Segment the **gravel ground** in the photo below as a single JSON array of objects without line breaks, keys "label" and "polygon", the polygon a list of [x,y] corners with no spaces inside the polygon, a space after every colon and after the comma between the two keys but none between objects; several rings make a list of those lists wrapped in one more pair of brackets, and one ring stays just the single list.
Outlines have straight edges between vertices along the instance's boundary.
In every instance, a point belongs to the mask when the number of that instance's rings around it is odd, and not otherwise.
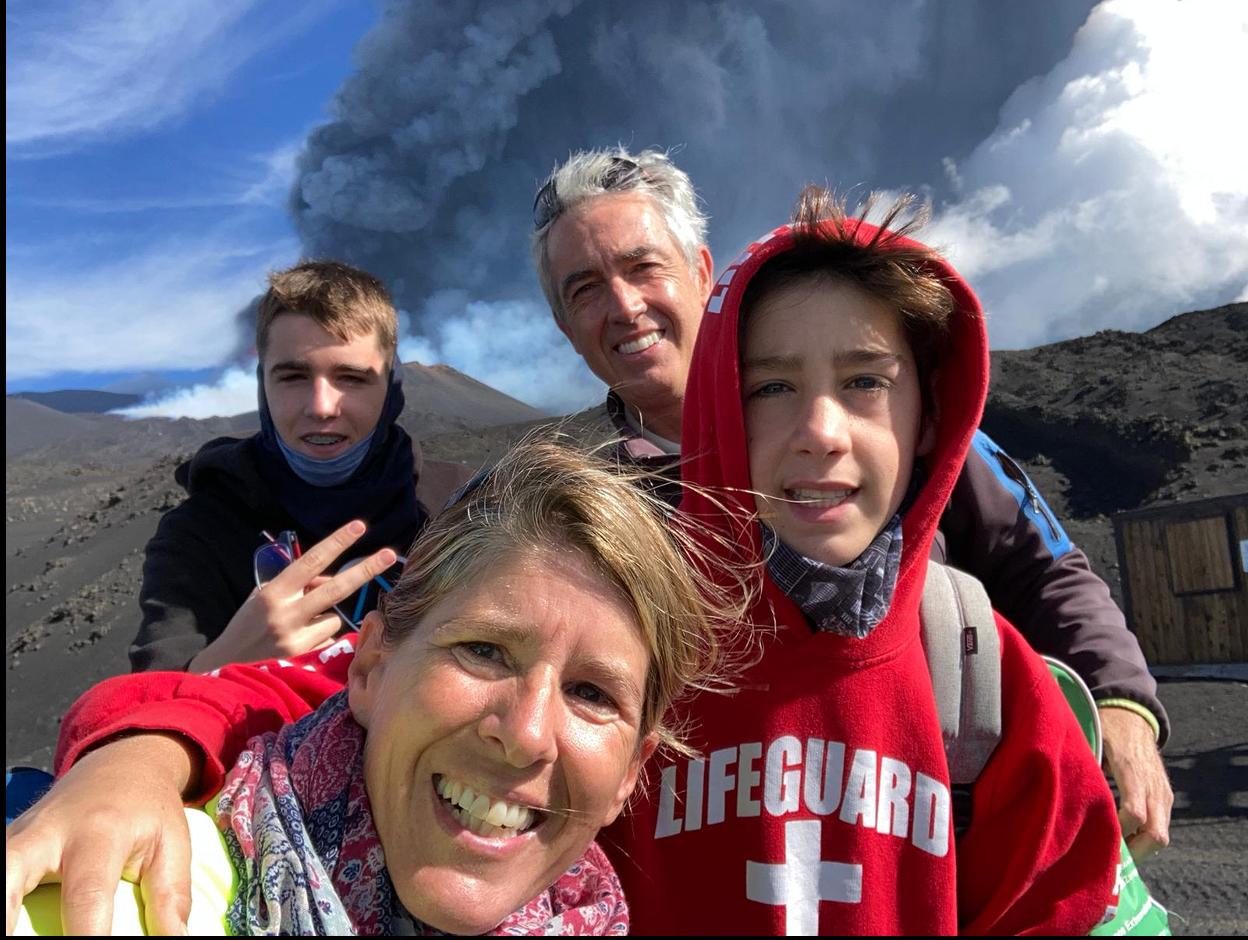
[{"label": "gravel ground", "polygon": [[1171,846],[1140,866],[1142,875],[1156,898],[1170,909],[1172,929],[1176,935],[1248,935],[1248,707],[1248,684],[1234,681],[1180,680],[1160,682],[1160,696],[1170,715],[1174,733],[1163,755],[1176,796],[1171,828]]}]

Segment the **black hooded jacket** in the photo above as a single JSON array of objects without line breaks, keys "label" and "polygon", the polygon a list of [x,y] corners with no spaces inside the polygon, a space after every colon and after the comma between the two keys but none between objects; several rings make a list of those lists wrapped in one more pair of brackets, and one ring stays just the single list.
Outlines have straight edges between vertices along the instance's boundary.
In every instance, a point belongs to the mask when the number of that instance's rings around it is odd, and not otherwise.
[{"label": "black hooded jacket", "polygon": [[[132,670],[185,669],[191,660],[219,635],[255,587],[253,561],[255,550],[265,542],[262,530],[275,536],[286,529],[297,532],[302,546],[309,547],[332,531],[315,531],[298,521],[284,506],[261,470],[261,461],[274,460],[257,435],[248,439],[219,438],[207,443],[190,461],[179,466],[175,478],[188,492],[188,499],[165,515],[146,549],[141,592],[142,624],[130,651]],[[414,472],[406,492],[377,493],[377,499],[363,501],[356,516],[369,523],[368,531],[341,560],[363,557],[387,545],[404,553],[428,517],[418,503],[416,519],[410,517],[417,477]],[[375,607],[375,597],[368,597],[367,609]],[[349,517],[334,522],[335,527],[349,521]]]},{"label": "black hooded jacket", "polygon": [[[429,517],[415,495],[421,464],[419,449],[398,421],[405,404],[400,363],[390,369],[386,397],[363,461],[345,482],[332,486],[313,486],[294,474],[282,453],[264,392],[262,373],[257,369],[261,432],[247,439],[219,438],[210,442],[176,471],[175,480],[187,490],[188,499],[164,516],[146,549],[140,600],[143,622],[130,650],[132,670],[186,669],[193,658],[221,634],[255,587],[254,553],[267,537],[294,530],[302,547],[311,547],[354,518],[365,521],[368,530],[339,561],[340,565],[386,547],[405,554]],[[376,585],[369,585],[363,612],[377,606]]]}]

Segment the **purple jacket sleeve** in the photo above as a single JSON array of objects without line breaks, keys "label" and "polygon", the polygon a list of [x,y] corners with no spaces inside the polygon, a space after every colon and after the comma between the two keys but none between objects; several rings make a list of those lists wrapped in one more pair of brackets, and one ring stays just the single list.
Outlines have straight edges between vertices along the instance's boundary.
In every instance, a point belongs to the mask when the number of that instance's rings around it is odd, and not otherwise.
[{"label": "purple jacket sleeve", "polygon": [[1085,679],[1097,700],[1127,699],[1148,709],[1160,725],[1159,745],[1169,736],[1169,722],[1135,635],[1130,632],[1104,581],[1091,571],[1087,558],[1071,541],[1023,471],[985,434],[978,432],[941,523],[941,535],[933,549],[934,557],[977,577],[987,588],[995,608],[1015,624],[1035,650],[1061,659]]}]

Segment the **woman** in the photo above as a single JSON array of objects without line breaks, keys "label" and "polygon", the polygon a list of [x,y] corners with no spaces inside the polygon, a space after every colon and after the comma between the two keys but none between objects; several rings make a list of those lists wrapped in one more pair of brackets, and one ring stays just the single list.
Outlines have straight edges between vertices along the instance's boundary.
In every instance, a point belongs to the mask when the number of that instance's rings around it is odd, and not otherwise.
[{"label": "woman", "polygon": [[628,913],[614,871],[593,837],[623,810],[644,763],[660,743],[680,747],[663,717],[683,689],[706,682],[717,652],[717,623],[738,621],[740,613],[689,564],[680,534],[666,524],[670,511],[631,479],[553,443],[524,444],[426,530],[416,544],[396,589],[364,622],[345,689],[298,723],[251,740],[217,798],[215,812],[239,880],[225,920],[233,933],[625,933]]}]

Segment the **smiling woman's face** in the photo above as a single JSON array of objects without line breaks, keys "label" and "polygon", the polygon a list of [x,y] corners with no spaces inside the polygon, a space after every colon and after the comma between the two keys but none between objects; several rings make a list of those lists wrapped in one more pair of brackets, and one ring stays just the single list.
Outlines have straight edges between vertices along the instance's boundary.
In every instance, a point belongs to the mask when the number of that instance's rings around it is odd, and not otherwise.
[{"label": "smiling woman's face", "polygon": [[512,556],[477,581],[443,598],[396,648],[383,647],[379,615],[370,614],[352,670],[349,699],[354,716],[366,728],[365,781],[391,878],[407,910],[428,924],[455,933],[484,933],[547,888],[583,853],[600,828],[617,818],[655,742],[639,734],[649,655],[631,605],[581,554],[569,551],[525,551]]}]

